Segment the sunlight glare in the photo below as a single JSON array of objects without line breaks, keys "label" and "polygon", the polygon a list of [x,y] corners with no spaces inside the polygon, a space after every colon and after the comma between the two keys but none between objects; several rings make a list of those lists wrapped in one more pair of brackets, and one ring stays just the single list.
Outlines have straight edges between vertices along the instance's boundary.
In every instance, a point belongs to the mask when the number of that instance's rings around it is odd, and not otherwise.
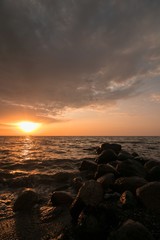
[{"label": "sunlight glare", "polygon": [[22,122],[18,123],[18,127],[23,131],[27,133],[31,132],[39,128],[40,127],[40,123],[36,123],[27,121]]}]

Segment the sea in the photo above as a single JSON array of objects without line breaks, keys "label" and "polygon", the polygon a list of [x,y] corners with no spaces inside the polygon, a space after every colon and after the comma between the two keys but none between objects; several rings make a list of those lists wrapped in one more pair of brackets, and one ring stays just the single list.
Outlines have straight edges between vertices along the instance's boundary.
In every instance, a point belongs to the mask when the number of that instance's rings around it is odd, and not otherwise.
[{"label": "sea", "polygon": [[25,188],[33,188],[48,201],[49,201],[53,191],[62,190],[68,192],[72,192],[71,184],[71,180],[79,174],[79,168],[83,160],[93,160],[97,157],[96,148],[105,142],[112,143],[118,143],[122,145],[122,149],[131,153],[135,152],[144,158],[160,160],[160,137],[143,137],[139,136],[129,137],[109,137],[105,136],[79,137],[80,136],[68,137],[38,137],[34,136],[12,137],[0,137],[0,219],[5,219],[13,217],[12,205],[15,200],[20,191],[21,191]]}]

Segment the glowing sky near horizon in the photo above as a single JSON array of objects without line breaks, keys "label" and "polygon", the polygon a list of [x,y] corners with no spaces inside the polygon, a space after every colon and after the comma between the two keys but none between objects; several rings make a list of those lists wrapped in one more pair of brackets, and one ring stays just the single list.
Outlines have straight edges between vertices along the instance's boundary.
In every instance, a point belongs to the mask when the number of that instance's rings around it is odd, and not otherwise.
[{"label": "glowing sky near horizon", "polygon": [[42,126],[34,131],[34,135],[160,135],[160,29],[160,1],[156,0],[98,0],[45,0],[6,0],[0,2],[0,135],[19,135],[24,134],[15,124],[19,122],[26,121],[38,123]]}]

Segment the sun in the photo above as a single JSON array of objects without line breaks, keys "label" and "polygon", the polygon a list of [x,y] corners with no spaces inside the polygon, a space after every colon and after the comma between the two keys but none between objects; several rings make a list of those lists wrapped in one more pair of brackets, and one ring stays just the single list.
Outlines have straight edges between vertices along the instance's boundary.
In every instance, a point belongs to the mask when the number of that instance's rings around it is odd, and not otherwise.
[{"label": "sun", "polygon": [[22,121],[24,122],[20,122],[17,124],[20,129],[24,132],[28,133],[32,132],[36,130],[40,127],[40,125],[42,124],[28,121]]}]

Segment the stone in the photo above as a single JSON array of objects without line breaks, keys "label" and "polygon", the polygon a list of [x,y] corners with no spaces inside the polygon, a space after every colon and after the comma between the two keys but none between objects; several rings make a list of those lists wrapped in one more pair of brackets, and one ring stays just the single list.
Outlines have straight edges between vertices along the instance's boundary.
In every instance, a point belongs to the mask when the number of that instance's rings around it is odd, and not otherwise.
[{"label": "stone", "polygon": [[79,169],[81,171],[85,170],[92,171],[96,171],[97,169],[97,164],[95,162],[87,160],[84,160],[84,162],[83,160]]},{"label": "stone", "polygon": [[39,202],[39,197],[37,193],[32,189],[25,189],[17,198],[14,203],[13,207],[13,211],[16,212],[20,211],[25,212],[31,211],[35,205]]},{"label": "stone", "polygon": [[113,144],[108,143],[104,143],[102,144],[101,145],[100,150],[101,152],[105,150],[111,149],[112,150],[118,155],[120,153],[121,149],[122,148],[120,144],[113,143]]},{"label": "stone", "polygon": [[124,191],[126,192],[123,192],[120,198],[120,202],[123,208],[134,208],[136,205],[136,200],[132,192],[128,191]]},{"label": "stone", "polygon": [[133,176],[137,176],[145,178],[146,174],[146,172],[143,166],[143,165],[136,161],[132,160],[125,160],[127,161],[122,161],[118,163],[116,169],[119,173],[121,176],[128,177]]},{"label": "stone", "polygon": [[134,176],[132,177],[124,177],[118,178],[115,182],[113,186],[113,189],[118,192],[122,193],[127,190],[133,192],[131,193],[135,193],[137,188],[142,186],[146,184],[147,182],[148,181],[143,178]]},{"label": "stone", "polygon": [[72,183],[71,183],[75,190],[78,191],[83,184],[83,179],[80,177],[75,177],[74,179],[73,177]]},{"label": "stone", "polygon": [[136,194],[139,199],[144,205],[148,210],[158,213],[160,213],[160,182],[150,182],[141,187],[137,188],[136,193]]},{"label": "stone", "polygon": [[94,236],[96,235],[98,237],[101,232],[101,231],[98,220],[95,215],[90,213],[88,214],[84,214],[86,213],[82,212],[79,217],[78,222],[78,230],[77,235],[81,237],[82,238],[88,237],[86,238],[89,239]]},{"label": "stone", "polygon": [[139,154],[137,152],[133,152],[132,155],[134,158],[137,157],[139,157]]},{"label": "stone", "polygon": [[78,221],[78,230],[76,233],[76,238],[74,239],[95,239],[93,240],[100,239],[107,239],[103,237],[106,235],[108,235],[109,230],[112,229],[118,225],[119,221],[119,212],[114,208],[107,208],[103,205],[101,205],[95,208],[83,210],[80,215]]},{"label": "stone", "polygon": [[144,165],[144,168],[148,171],[150,171],[153,167],[158,166],[160,166],[160,162],[157,160],[153,160],[155,159],[147,161]]},{"label": "stone", "polygon": [[86,206],[93,207],[97,206],[103,199],[103,190],[102,185],[94,180],[87,180],[82,186],[77,194],[77,195],[70,208],[70,212],[73,220],[74,225],[76,223],[79,216],[82,211]]},{"label": "stone", "polygon": [[117,155],[113,150],[110,149],[102,151],[102,153],[96,158],[96,162],[99,164],[102,164],[109,163],[109,162],[117,160]]},{"label": "stone", "polygon": [[108,173],[113,173],[116,177],[118,174],[118,173],[115,167],[108,163],[106,164],[99,164],[97,168],[97,173],[96,171],[95,177],[96,179]]},{"label": "stone", "polygon": [[83,184],[78,193],[78,198],[80,198],[85,204],[86,205],[95,206],[99,204],[103,199],[103,190],[102,185],[94,180],[91,180],[87,181]]},{"label": "stone", "polygon": [[104,198],[106,200],[110,200],[114,201],[117,200],[115,201],[119,200],[119,199],[121,195],[119,193],[115,192],[113,193],[105,193]]},{"label": "stone", "polygon": [[114,174],[113,173],[109,173],[107,174],[106,174],[97,179],[97,182],[101,183],[102,187],[103,185],[104,190],[107,189],[114,184],[115,178]]},{"label": "stone", "polygon": [[77,224],[77,221],[80,214],[86,206],[85,206],[84,202],[80,199],[78,195],[77,196],[73,202],[72,203],[70,209],[70,213],[72,218],[72,222],[73,224]]},{"label": "stone", "polygon": [[130,219],[126,221],[116,232],[112,233],[111,238],[110,236],[109,240],[136,240],[153,240],[153,238],[151,234],[147,228],[142,224],[139,222],[134,221]]},{"label": "stone", "polygon": [[130,159],[133,159],[134,158],[133,155],[128,152],[124,150],[123,151],[122,150],[118,156],[118,160],[123,161]]},{"label": "stone", "polygon": [[148,182],[149,181],[160,181],[160,164],[159,166],[155,166],[152,168],[150,170],[147,175]]},{"label": "stone", "polygon": [[146,162],[146,159],[142,157],[138,156],[136,157],[134,157],[134,161],[136,161],[143,165],[143,167]]},{"label": "stone", "polygon": [[68,193],[63,191],[57,191],[53,192],[53,193],[51,197],[51,200],[52,204],[54,207],[58,206],[62,206],[62,205],[66,206],[70,206],[71,205],[73,201],[73,197]]}]

